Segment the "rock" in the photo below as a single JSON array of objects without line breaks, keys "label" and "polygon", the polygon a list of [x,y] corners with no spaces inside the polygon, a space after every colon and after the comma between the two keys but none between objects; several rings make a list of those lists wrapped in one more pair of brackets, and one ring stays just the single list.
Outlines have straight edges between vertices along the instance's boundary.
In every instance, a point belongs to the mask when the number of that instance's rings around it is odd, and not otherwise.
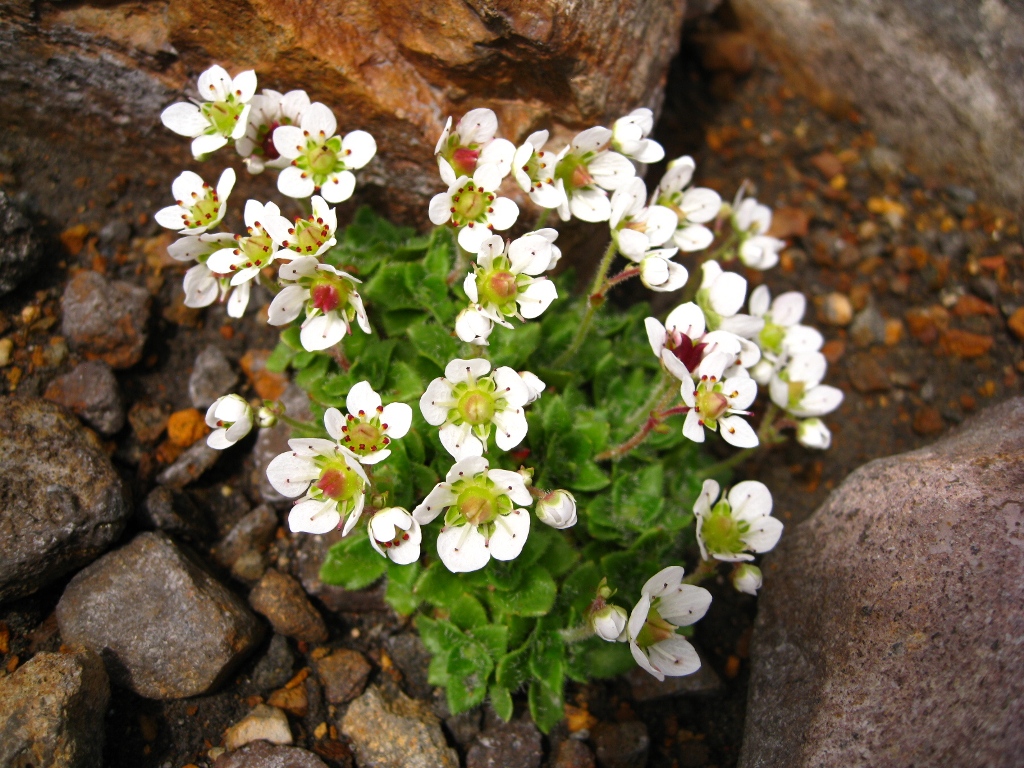
[{"label": "rock", "polygon": [[[120,5],[68,6],[62,3],[36,12],[26,0],[17,0],[6,17],[5,45],[0,57],[0,109],[9,123],[34,126],[19,139],[37,155],[52,153],[52,162],[28,175],[41,191],[54,184],[71,191],[79,173],[106,180],[112,176],[110,157],[117,157],[116,169],[145,168],[147,177],[162,180],[151,207],[170,204],[169,187],[187,153],[188,141],[160,128],[159,112],[168,105],[196,95],[196,75],[217,61],[229,65],[232,74],[253,66],[261,88],[307,87],[337,114],[342,135],[358,127],[372,132],[380,149],[362,179],[388,189],[388,202],[419,222],[430,196],[441,189],[432,152],[448,115],[459,116],[473,107],[493,107],[500,115],[503,136],[515,142],[542,126],[564,138],[599,121],[605,124],[639,106],[659,106],[667,68],[678,49],[686,4],[678,0],[611,0],[581,4],[560,0],[505,0],[469,5],[459,0],[439,0],[428,5],[410,0],[351,0],[341,12],[309,0],[290,6],[235,0],[211,14],[208,3],[192,0],[130,12]],[[54,220],[66,220],[84,196],[36,194]],[[73,171],[60,162],[66,150],[76,152]],[[272,176],[257,180],[266,195],[273,187]],[[321,83],[324,69],[339,75]],[[55,145],[53,138],[67,135],[66,144]],[[16,93],[35,93],[29,102]],[[168,60],[181,64],[169,72]]]},{"label": "rock", "polygon": [[821,315],[823,320],[830,325],[845,326],[851,322],[853,315],[853,309],[851,301],[845,294],[834,292],[825,296],[821,308]]},{"label": "rock", "polygon": [[941,335],[940,343],[943,349],[947,354],[962,358],[971,359],[983,356],[988,353],[995,341],[992,336],[955,329],[949,329]]},{"label": "rock", "polygon": [[129,220],[118,218],[111,220],[104,225],[98,233],[98,242],[100,247],[112,251],[118,246],[122,246],[127,245],[131,237],[132,229]]},{"label": "rock", "polygon": [[411,633],[404,633],[388,638],[386,647],[395,666],[401,672],[403,680],[403,686],[408,694],[415,698],[426,699],[430,697],[433,691],[433,687],[428,680],[428,667],[431,659],[431,655],[417,634]]},{"label": "rock", "polygon": [[[266,468],[276,456],[289,450],[288,441],[291,435],[291,427],[280,421],[274,428],[260,429],[252,454],[254,466],[251,478],[251,486],[264,502],[280,509],[288,509],[294,501],[279,493],[273,488],[266,476]],[[286,415],[292,418],[302,420],[311,418],[309,399],[305,392],[294,384],[290,384],[280,399],[286,410]]]},{"label": "rock", "polygon": [[844,113],[853,104],[875,131],[909,154],[923,170],[942,176],[945,165],[964,167],[962,178],[1018,204],[1024,197],[1024,159],[1016,143],[1024,128],[1024,114],[1016,107],[1024,101],[1024,9],[1019,3],[998,2],[965,4],[956,0],[897,0],[884,6],[868,3],[854,6],[841,0],[738,0],[732,5],[742,25],[780,65],[790,82],[825,108]]},{"label": "rock", "polygon": [[121,430],[125,423],[125,405],[117,380],[108,364],[99,360],[81,363],[69,373],[54,379],[47,387],[44,397],[69,409],[103,435],[112,435]]},{"label": "rock", "polygon": [[80,649],[69,653],[39,653],[9,676],[0,677],[0,766],[15,768],[99,768],[102,764],[104,720],[110,694],[108,679],[102,661],[93,653]]},{"label": "rock", "polygon": [[221,452],[208,446],[205,440],[200,440],[182,453],[174,462],[157,476],[157,483],[175,488],[181,488],[197,479],[215,464]]},{"label": "rock", "polygon": [[145,289],[123,281],[109,281],[101,274],[91,271],[81,271],[71,279],[65,289],[62,300],[63,317],[62,332],[72,349],[91,360],[102,359],[115,369],[129,368],[140,361],[146,339],[150,307],[149,294]]},{"label": "rock", "polygon": [[262,578],[269,564],[269,558],[266,553],[255,550],[249,550],[242,555],[231,565],[231,575],[243,583],[253,586]]},{"label": "rock", "polygon": [[877,146],[870,149],[867,154],[867,161],[870,168],[876,175],[883,179],[891,178],[900,174],[904,167],[904,160],[901,154],[892,148],[881,146]]},{"label": "rock", "polygon": [[1010,766],[1024,751],[1024,710],[1012,703],[1024,700],[1024,614],[1008,607],[1019,605],[1024,581],[1024,398],[1016,398],[986,410],[937,443],[916,451],[873,461],[854,472],[807,521],[790,529],[763,566],[765,577],[753,638],[749,701],[741,766],[905,765]]},{"label": "rock", "polygon": [[55,404],[43,400],[0,398],[0,602],[27,595],[65,574],[91,562],[117,540],[132,512],[128,492],[94,435],[82,427],[72,415]]},{"label": "rock", "polygon": [[289,646],[287,638],[281,635],[274,634],[270,642],[266,653],[257,663],[253,671],[251,680],[256,689],[260,691],[266,691],[278,688],[282,686],[291,679],[295,661],[295,657]]},{"label": "rock", "polygon": [[341,704],[346,703],[362,693],[371,670],[370,666],[362,654],[353,650],[341,649],[315,661],[317,673],[323,683],[325,696],[330,704]]},{"label": "rock", "polygon": [[886,326],[885,319],[873,303],[869,303],[866,307],[855,315],[849,329],[850,337],[858,347],[866,348],[874,344],[884,343],[886,336]]},{"label": "rock", "polygon": [[0,189],[0,297],[10,292],[39,265],[42,259],[40,243],[29,219],[4,191]]},{"label": "rock", "polygon": [[175,535],[182,536],[195,542],[201,542],[211,539],[214,533],[213,526],[203,510],[198,507],[186,493],[163,486],[158,486],[150,492],[143,503],[138,516],[145,528],[162,530]]},{"label": "rock", "polygon": [[320,568],[324,561],[331,546],[342,538],[340,531],[333,531],[327,534],[319,535],[299,534],[296,538],[296,547],[293,554],[293,572],[301,582],[306,593],[315,597],[330,610],[336,612],[356,612],[385,611],[389,610],[384,600],[385,583],[384,579],[376,585],[362,590],[350,591],[338,586],[324,584],[320,579]]},{"label": "rock", "polygon": [[133,404],[128,412],[128,421],[137,439],[142,443],[151,443],[157,440],[163,432],[169,420],[168,409],[162,406],[142,401]]},{"label": "rock", "polygon": [[595,727],[592,734],[598,765],[602,768],[633,768],[646,765],[650,744],[646,726],[642,722],[631,721],[620,723],[602,723]]},{"label": "rock", "polygon": [[180,448],[187,448],[206,436],[212,431],[206,423],[204,414],[194,408],[186,408],[171,414],[167,423],[168,440],[174,445]]},{"label": "rock", "polygon": [[[443,724],[447,733],[461,749],[466,750],[477,738],[481,733],[482,713],[480,707],[475,707],[469,710],[462,712],[457,715],[451,715],[447,709],[447,702],[445,701]],[[440,708],[435,706],[435,714],[442,715]]]},{"label": "rock", "polygon": [[940,411],[933,406],[928,405],[924,405],[915,412],[912,423],[912,427],[915,432],[920,435],[936,435],[944,431],[946,426]]},{"label": "rock", "polygon": [[200,695],[216,687],[259,642],[262,627],[241,600],[222,585],[163,533],[141,533],[123,548],[110,553],[76,575],[69,583],[55,611],[63,640],[69,643],[79,643],[101,655],[114,682],[150,699],[173,699]]},{"label": "rock", "polygon": [[327,641],[328,635],[323,619],[307,598],[299,582],[293,578],[274,569],[268,569],[249,595],[249,602],[253,609],[267,618],[277,633],[310,643],[321,643]]},{"label": "rock", "polygon": [[1008,320],[1008,326],[1015,336],[1020,340],[1024,341],[1024,307],[1020,307],[1015,310]]},{"label": "rock", "polygon": [[350,705],[341,721],[341,729],[351,742],[355,752],[358,765],[379,768],[459,768],[459,759],[454,750],[448,747],[438,721],[426,704],[410,699],[399,692],[389,696],[380,688],[372,686]]},{"label": "rock", "polygon": [[228,360],[220,348],[214,345],[209,345],[196,357],[188,385],[189,396],[193,406],[205,412],[208,407],[221,396],[229,393],[238,381],[238,377]]},{"label": "rock", "polygon": [[570,738],[560,742],[555,752],[554,758],[551,764],[551,768],[595,768],[595,760],[593,754],[585,744],[578,740]]},{"label": "rock", "polygon": [[257,741],[263,741],[279,745],[290,745],[293,741],[287,717],[283,711],[275,707],[259,703],[244,719],[227,729],[224,742],[226,748],[231,751]]},{"label": "rock", "polygon": [[274,540],[279,523],[276,513],[267,505],[260,505],[241,518],[218,544],[214,552],[215,559],[224,567],[231,568],[241,556],[251,551],[264,549]]},{"label": "rock", "polygon": [[659,681],[651,675],[638,667],[632,670],[625,676],[630,686],[632,696],[635,701],[642,702],[677,696],[706,696],[718,694],[722,689],[722,681],[707,662],[705,657],[701,654],[701,666],[697,672],[686,676],[666,677],[664,681]]},{"label": "rock", "polygon": [[299,717],[305,717],[309,710],[309,702],[306,688],[303,684],[290,688],[281,688],[273,692],[267,699],[267,704]]},{"label": "rock", "polygon": [[275,746],[265,741],[256,741],[241,748],[236,751],[224,754],[213,763],[213,768],[328,768],[326,764],[313,753],[300,748],[284,746]]},{"label": "rock", "polygon": [[467,768],[539,768],[542,757],[541,734],[531,720],[519,720],[506,723],[496,722],[482,733],[475,744],[468,750],[466,764]]},{"label": "rock", "polygon": [[890,379],[876,358],[867,352],[859,352],[847,357],[846,366],[851,384],[858,392],[865,394],[883,392],[888,391],[891,387]]}]

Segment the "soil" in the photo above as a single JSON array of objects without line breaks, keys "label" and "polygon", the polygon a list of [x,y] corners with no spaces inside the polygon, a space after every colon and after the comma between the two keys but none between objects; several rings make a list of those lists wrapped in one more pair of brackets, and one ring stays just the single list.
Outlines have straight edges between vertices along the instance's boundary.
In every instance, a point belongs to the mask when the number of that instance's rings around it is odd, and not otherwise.
[{"label": "soil", "polygon": [[[825,334],[830,382],[847,394],[841,409],[825,418],[835,436],[830,450],[818,454],[791,444],[763,452],[740,469],[740,474],[764,481],[774,492],[776,514],[790,526],[806,518],[847,474],[868,460],[925,445],[977,410],[1023,391],[1024,349],[1007,321],[1024,303],[1024,247],[1017,217],[958,185],[956,168],[940,179],[919,175],[855,114],[827,115],[793,93],[768,63],[751,58],[749,44],[730,30],[726,13],[691,28],[669,79],[665,108],[655,134],[670,158],[689,153],[697,159],[697,182],[730,196],[746,179],[748,192],[775,209],[775,233],[789,242],[777,270],[746,274],[752,285],[765,281],[774,294],[799,289],[810,297],[810,319]],[[27,203],[46,194],[62,194],[67,220],[39,222],[42,230],[63,233],[47,243],[48,264],[16,292],[0,299],[0,337],[14,340],[13,361],[0,369],[0,391],[35,397],[76,362],[59,341],[59,299],[68,277],[77,269],[95,269],[148,287],[157,307],[142,363],[117,375],[129,403],[155,403],[169,413],[189,407],[186,372],[204,345],[215,340],[237,359],[247,349],[271,349],[277,334],[253,308],[242,322],[230,321],[219,306],[198,314],[181,307],[180,267],[162,254],[169,238],[160,234],[150,214],[164,204],[170,179],[153,180],[112,166],[105,176],[80,172],[74,156],[20,159],[19,166],[43,168],[44,173],[0,176],[4,189]],[[645,703],[634,702],[625,681],[573,688],[566,699],[604,721],[642,719],[651,735],[650,767],[733,766],[738,761],[747,688],[747,650],[756,600],[735,593],[724,580],[710,585],[716,601],[696,632],[696,642],[724,683],[724,691],[709,698],[684,697]],[[259,653],[219,693],[183,702],[152,702],[115,689],[108,721],[106,762],[111,768],[204,765],[208,749],[222,743],[224,729],[247,713],[256,696],[247,682]],[[52,611],[66,581],[0,609],[0,666],[12,671],[36,652],[60,647]],[[255,502],[245,478],[245,445],[227,455],[196,484],[195,492],[214,506],[221,533]],[[399,628],[399,620],[387,613],[333,614],[325,611],[332,644],[364,651],[383,675],[380,639]],[[134,439],[129,426],[106,444],[140,502],[168,455]],[[298,746],[317,748],[313,719],[327,717],[322,708],[303,720],[291,719]],[[269,180],[241,178],[236,195],[267,196]],[[134,238],[99,237],[100,230],[116,221]],[[17,129],[6,134],[1,160],[19,151]],[[643,294],[631,287],[616,300],[628,301]],[[255,293],[250,307],[265,305],[270,297]],[[355,207],[341,206],[342,220]]]}]

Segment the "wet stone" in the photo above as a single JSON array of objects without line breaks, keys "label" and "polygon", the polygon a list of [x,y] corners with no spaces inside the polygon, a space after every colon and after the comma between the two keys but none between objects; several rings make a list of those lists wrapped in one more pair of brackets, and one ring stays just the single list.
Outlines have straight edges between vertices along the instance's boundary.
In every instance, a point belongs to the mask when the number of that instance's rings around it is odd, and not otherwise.
[{"label": "wet stone", "polygon": [[101,659],[90,651],[78,650],[70,653],[39,653],[9,676],[0,677],[0,766],[7,768],[100,768],[102,762],[104,719],[110,695],[108,678]]},{"label": "wet stone", "polygon": [[524,719],[507,723],[497,722],[481,733],[476,742],[467,752],[466,768],[539,768],[542,757],[541,736],[539,731],[532,721]]},{"label": "wet stone", "polygon": [[29,219],[4,191],[0,189],[0,296],[9,293],[41,264],[41,246]]},{"label": "wet stone", "polygon": [[72,348],[89,359],[102,359],[115,369],[129,368],[139,362],[147,336],[147,327],[150,309],[150,297],[145,289],[123,281],[108,281],[104,276],[92,271],[81,271],[66,286],[62,300],[63,316],[62,333]]},{"label": "wet stone", "polygon": [[200,695],[216,687],[259,642],[262,626],[243,601],[217,581],[191,557],[163,533],[142,533],[121,549],[110,553],[76,575],[69,583],[55,611],[64,642],[79,643],[101,655],[114,682],[150,699],[173,699]]},{"label": "wet stone", "polygon": [[307,598],[299,582],[293,578],[274,569],[268,569],[249,595],[249,602],[253,609],[267,618],[277,633],[303,641],[313,643],[320,643],[327,640],[328,635],[323,619]]},{"label": "wet stone", "polygon": [[287,638],[276,633],[272,638],[264,655],[257,663],[252,673],[251,680],[254,687],[261,692],[275,689],[281,687],[291,679],[295,662],[295,657],[289,645]]},{"label": "wet stone", "polygon": [[373,686],[350,704],[340,724],[342,731],[352,744],[358,765],[379,768],[459,768],[459,757],[447,744],[437,718],[425,703],[410,699],[399,692],[390,695],[380,688]]},{"label": "wet stone", "polygon": [[642,722],[632,721],[621,723],[601,723],[592,730],[592,741],[594,745],[598,764],[602,768],[633,768],[646,765],[650,744],[646,726]]},{"label": "wet stone", "polygon": [[160,485],[148,494],[139,511],[138,516],[143,527],[160,530],[189,539],[195,542],[208,541],[214,534],[213,525],[203,510],[199,508],[185,492]]},{"label": "wet stone", "polygon": [[93,434],[62,408],[45,400],[0,398],[0,602],[27,595],[65,574],[91,562],[118,539],[132,513],[126,488]]},{"label": "wet stone", "polygon": [[362,693],[372,668],[363,655],[356,651],[347,649],[341,649],[315,661],[316,671],[323,684],[325,697],[330,704],[345,704]]},{"label": "wet stone", "polygon": [[221,452],[208,446],[206,440],[200,440],[187,449],[168,467],[157,476],[157,483],[175,488],[181,488],[195,481],[214,465],[220,456]]},{"label": "wet stone", "polygon": [[108,364],[99,360],[81,363],[69,373],[54,379],[46,389],[44,397],[69,409],[91,427],[103,435],[112,435],[121,430],[125,423],[125,404],[117,380]]},{"label": "wet stone", "polygon": [[227,729],[224,742],[225,746],[229,751],[234,750],[256,741],[262,741],[280,745],[292,744],[293,740],[287,717],[281,709],[263,704],[259,704],[242,720]]},{"label": "wet stone", "polygon": [[279,524],[278,516],[268,505],[260,505],[241,518],[218,544],[214,552],[215,560],[223,566],[229,568],[242,556],[247,553],[264,549],[274,540]]},{"label": "wet stone", "polygon": [[326,764],[313,753],[300,748],[285,746],[276,746],[265,741],[256,741],[218,758],[213,764],[213,768],[328,768]]},{"label": "wet stone", "polygon": [[208,407],[221,396],[229,393],[238,381],[238,377],[224,353],[216,345],[209,345],[196,357],[188,385],[189,396],[193,406],[205,412]]}]

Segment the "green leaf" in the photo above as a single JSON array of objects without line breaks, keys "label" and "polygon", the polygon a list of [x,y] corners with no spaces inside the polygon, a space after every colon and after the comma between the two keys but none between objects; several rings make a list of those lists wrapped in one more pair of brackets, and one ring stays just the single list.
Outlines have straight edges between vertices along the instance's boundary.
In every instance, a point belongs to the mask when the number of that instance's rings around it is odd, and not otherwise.
[{"label": "green leaf", "polygon": [[503,612],[521,616],[544,616],[552,607],[556,592],[556,585],[548,571],[539,567],[530,570],[517,588],[504,592],[497,590],[488,594],[490,602]]},{"label": "green leaf", "polygon": [[482,604],[474,597],[468,594],[463,594],[450,606],[450,621],[463,630],[467,630],[487,624],[488,620],[487,614]]},{"label": "green leaf", "polygon": [[454,252],[454,246],[451,233],[447,228],[440,227],[434,229],[430,237],[426,255],[423,262],[424,267],[428,273],[446,280],[451,269]]},{"label": "green leaf", "polygon": [[582,616],[596,596],[596,590],[602,577],[600,570],[595,562],[587,561],[570,574],[563,583],[560,595],[560,602],[574,609],[577,616]]},{"label": "green leaf", "polygon": [[530,673],[529,667],[531,648],[531,644],[527,643],[518,649],[507,654],[498,661],[496,671],[496,682],[510,691],[516,690],[529,679]]},{"label": "green leaf", "polygon": [[595,492],[601,490],[609,485],[611,481],[605,472],[594,461],[587,461],[577,465],[575,475],[565,484],[572,490],[584,492]]},{"label": "green leaf", "polygon": [[573,568],[580,556],[578,551],[570,544],[565,535],[556,534],[552,538],[551,542],[537,562],[547,570],[554,578],[558,578]]},{"label": "green leaf", "polygon": [[305,351],[300,339],[301,329],[298,325],[292,325],[281,332],[280,336],[281,342],[294,351],[300,353]]},{"label": "green leaf", "polygon": [[565,652],[565,644],[557,633],[550,631],[539,635],[533,646],[529,664],[531,673],[533,677],[545,683],[548,688],[555,691],[561,691],[564,684]]},{"label": "green leaf", "polygon": [[435,561],[423,572],[416,584],[415,589],[416,594],[424,601],[440,607],[449,608],[455,604],[464,593],[478,583],[481,576],[474,577],[467,574],[453,574],[439,561]]},{"label": "green leaf", "polygon": [[495,624],[479,626],[467,631],[467,635],[484,645],[493,659],[497,661],[505,655],[508,643],[509,631],[506,626]]},{"label": "green leaf", "polygon": [[359,355],[349,373],[354,380],[367,380],[375,390],[381,390],[384,386],[392,354],[396,345],[396,341],[390,340],[380,340],[376,343],[369,346]]},{"label": "green leaf", "polygon": [[386,602],[400,615],[407,616],[412,614],[418,607],[421,601],[412,589],[419,575],[420,568],[417,563],[406,565],[398,565],[389,561],[387,565],[388,580],[385,595]]},{"label": "green leaf", "polygon": [[511,367],[517,370],[528,366],[528,362],[540,344],[541,338],[541,328],[539,324],[532,323],[527,324],[511,329],[496,325],[488,340],[489,344],[488,350],[494,367],[505,366]]},{"label": "green leaf", "polygon": [[287,344],[283,342],[279,342],[271,354],[267,359],[265,365],[267,371],[275,373],[280,373],[285,371],[294,356],[294,350]]},{"label": "green leaf", "polygon": [[447,667],[448,679],[446,690],[448,705],[452,714],[459,714],[481,703],[486,696],[488,680],[494,666],[491,656],[483,645],[473,642],[467,642],[452,649],[449,655]]},{"label": "green leaf", "polygon": [[458,356],[458,344],[449,330],[435,323],[426,322],[409,326],[407,333],[415,346],[418,354],[430,360],[436,364],[443,370],[450,360]]},{"label": "green leaf", "polygon": [[461,631],[447,620],[441,619],[432,619],[422,614],[416,617],[415,625],[425,645],[430,652],[435,654],[445,652],[464,642],[466,638]]},{"label": "green leaf", "polygon": [[534,722],[543,733],[547,733],[562,720],[564,712],[564,704],[561,691],[553,691],[542,682],[534,679],[530,686],[528,696],[529,709]]},{"label": "green leaf", "polygon": [[631,654],[627,643],[610,643],[597,638],[590,639],[572,646],[567,672],[570,677],[579,682],[585,682],[591,679],[602,679],[614,677],[623,674],[636,667],[636,663]]},{"label": "green leaf", "polygon": [[492,685],[489,690],[489,698],[490,704],[495,713],[505,722],[510,721],[513,715],[513,702],[509,690],[499,685]]},{"label": "green leaf", "polygon": [[399,360],[393,360],[389,368],[385,386],[386,391],[391,395],[389,402],[399,401],[404,402],[417,401],[425,389],[425,383],[418,373],[409,363]]},{"label": "green leaf", "polygon": [[326,584],[337,585],[349,590],[363,589],[378,580],[386,572],[388,560],[374,551],[365,532],[354,533],[331,546],[320,570],[320,579]]},{"label": "green leaf", "polygon": [[397,440],[390,444],[392,453],[386,460],[375,465],[373,479],[375,490],[379,493],[388,493],[388,505],[412,508],[415,498],[413,491],[412,469],[406,453],[403,440]]},{"label": "green leaf", "polygon": [[[329,369],[333,362],[329,356],[320,354],[316,354],[304,368],[297,373],[294,380],[297,385],[308,390],[327,375]],[[295,361],[302,355],[295,355]]]}]

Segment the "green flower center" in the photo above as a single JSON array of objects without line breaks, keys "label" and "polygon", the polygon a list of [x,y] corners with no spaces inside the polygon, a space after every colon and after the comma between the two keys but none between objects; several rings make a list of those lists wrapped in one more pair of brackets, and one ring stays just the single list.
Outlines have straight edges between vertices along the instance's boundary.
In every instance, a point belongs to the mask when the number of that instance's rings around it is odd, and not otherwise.
[{"label": "green flower center", "polygon": [[330,229],[322,219],[311,216],[307,219],[300,219],[295,222],[294,227],[289,230],[290,239],[282,242],[283,246],[301,254],[315,254],[330,237]]},{"label": "green flower center", "polygon": [[499,515],[508,515],[512,510],[512,501],[508,496],[499,492],[495,483],[483,474],[479,477],[458,481],[452,485],[453,492],[457,494],[457,502],[446,512],[445,525],[459,525],[467,523],[472,525],[485,527],[485,535],[490,526]]},{"label": "green flower center", "polygon": [[495,305],[505,314],[515,314],[515,302],[519,289],[517,282],[517,276],[506,268],[499,268],[478,274],[477,285],[481,303],[486,306]]},{"label": "green flower center", "polygon": [[591,153],[581,156],[569,153],[558,162],[555,172],[556,178],[562,179],[566,192],[584,188],[594,184],[594,179],[588,170],[587,163]]},{"label": "green flower center", "polygon": [[695,409],[700,417],[702,422],[710,427],[714,427],[716,421],[728,408],[728,400],[722,392],[722,387],[720,383],[709,384],[702,382],[695,394]]},{"label": "green flower center", "polygon": [[254,266],[260,267],[264,266],[272,261],[272,249],[273,243],[270,237],[265,234],[246,237],[236,236],[238,247],[237,253],[240,257],[240,262],[232,267],[237,270]]},{"label": "green flower center", "polygon": [[657,600],[649,610],[647,620],[635,640],[640,649],[645,649],[675,635],[676,627],[663,619],[656,608]]},{"label": "green flower center", "polygon": [[766,319],[765,325],[759,335],[758,340],[762,349],[767,350],[776,354],[781,354],[782,348],[782,343],[786,333],[785,327],[777,325]]},{"label": "green flower center", "polygon": [[467,390],[458,400],[457,410],[464,421],[474,426],[489,423],[495,412],[495,399],[491,393],[479,388]]},{"label": "green flower center", "polygon": [[192,228],[202,226],[210,226],[219,219],[221,205],[217,193],[206,185],[204,185],[206,193],[201,199],[197,197],[191,206],[181,205],[189,212],[183,219],[185,226]]},{"label": "green flower center", "polygon": [[200,106],[200,111],[210,122],[217,134],[228,136],[232,133],[246,105],[236,102],[234,94],[229,94],[227,101],[206,102]]},{"label": "green flower center", "polygon": [[364,480],[344,462],[333,460],[323,466],[320,477],[314,484],[320,495],[338,502],[348,502],[356,498],[363,490]]},{"label": "green flower center", "polygon": [[309,136],[306,140],[306,147],[298,157],[293,161],[294,165],[304,171],[312,177],[317,187],[323,186],[330,174],[345,169],[345,164],[341,158],[347,153],[343,152],[340,137],[336,135],[325,140],[320,137]]},{"label": "green flower center", "polygon": [[452,197],[452,221],[454,226],[460,227],[469,222],[482,223],[486,222],[486,215],[493,211],[492,205],[495,195],[476,187],[472,180],[458,189]]},{"label": "green flower center", "polygon": [[344,446],[359,455],[368,455],[382,449],[388,445],[391,440],[384,435],[383,428],[378,424],[378,419],[375,417],[367,421],[351,420],[345,429]]},{"label": "green flower center", "polygon": [[708,552],[723,554],[736,554],[744,551],[746,547],[741,537],[749,530],[749,524],[744,521],[735,519],[732,515],[731,507],[728,501],[724,499],[718,502],[712,509],[711,514],[704,519],[701,528],[701,534]]}]

